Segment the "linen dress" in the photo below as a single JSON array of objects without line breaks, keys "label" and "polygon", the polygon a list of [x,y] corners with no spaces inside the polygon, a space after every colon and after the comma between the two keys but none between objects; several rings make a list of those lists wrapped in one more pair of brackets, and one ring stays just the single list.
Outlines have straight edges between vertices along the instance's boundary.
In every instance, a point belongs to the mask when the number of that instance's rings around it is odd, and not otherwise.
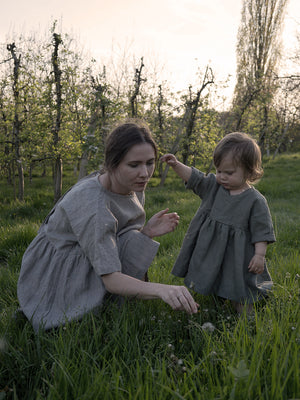
[{"label": "linen dress", "polygon": [[23,256],[17,291],[20,305],[23,312],[31,322],[36,332],[39,328],[48,329],[63,324],[69,320],[78,319],[88,312],[93,310],[101,305],[107,292],[101,279],[101,275],[119,271],[139,279],[143,278],[157,252],[159,244],[140,232],[145,222],[144,199],[144,193],[135,193],[131,195],[119,195],[106,190],[98,180],[99,174],[95,174],[83,179],[70,189],[54,207],[40,228],[37,235],[25,252]]},{"label": "linen dress", "polygon": [[275,238],[269,209],[265,198],[253,187],[237,195],[230,195],[229,191],[218,184],[214,174],[206,175],[192,167],[192,173],[186,187],[202,198],[202,203],[191,222],[183,242],[180,252],[172,270],[175,276],[184,277],[185,285],[204,295],[211,294],[242,303],[252,303],[268,293],[272,286],[272,281],[266,263],[262,274],[249,273],[248,266],[255,252],[254,243],[259,242],[274,242]]}]

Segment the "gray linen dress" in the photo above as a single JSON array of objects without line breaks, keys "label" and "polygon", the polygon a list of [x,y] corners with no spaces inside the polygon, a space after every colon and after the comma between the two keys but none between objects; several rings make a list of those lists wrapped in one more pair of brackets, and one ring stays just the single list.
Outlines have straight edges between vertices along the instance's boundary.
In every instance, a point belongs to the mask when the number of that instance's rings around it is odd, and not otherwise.
[{"label": "gray linen dress", "polygon": [[94,174],[82,180],[72,187],[54,207],[40,228],[37,235],[27,249],[23,256],[17,291],[21,309],[31,322],[36,332],[39,328],[48,329],[63,324],[68,320],[77,319],[101,305],[107,292],[101,279],[101,275],[119,271],[139,279],[143,278],[157,252],[159,244],[140,232],[145,222],[144,199],[144,193],[136,193],[126,196],[113,193],[106,190],[101,184],[98,179],[99,174]]},{"label": "gray linen dress", "polygon": [[175,276],[184,277],[185,286],[193,289],[197,292],[205,295],[214,294],[224,298],[243,303],[252,303],[268,292],[272,286],[272,281],[266,265],[262,274],[255,274],[248,271],[248,265],[255,252],[254,243],[259,242],[274,242],[275,238],[269,209],[265,198],[253,187],[237,195],[232,195],[217,182],[214,174],[205,175],[193,167],[191,177],[185,186],[203,199],[202,203],[191,222],[185,237],[179,254],[172,271]]}]

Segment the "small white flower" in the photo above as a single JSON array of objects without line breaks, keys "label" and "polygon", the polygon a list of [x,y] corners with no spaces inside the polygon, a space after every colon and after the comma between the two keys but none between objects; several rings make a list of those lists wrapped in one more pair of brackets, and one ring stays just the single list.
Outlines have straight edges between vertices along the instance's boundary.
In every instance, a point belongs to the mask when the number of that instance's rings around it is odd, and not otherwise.
[{"label": "small white flower", "polygon": [[287,279],[291,277],[291,274],[288,272],[287,272],[285,277],[287,278]]},{"label": "small white flower", "polygon": [[215,327],[212,323],[208,322],[204,323],[201,327],[204,331],[212,332],[216,329]]}]

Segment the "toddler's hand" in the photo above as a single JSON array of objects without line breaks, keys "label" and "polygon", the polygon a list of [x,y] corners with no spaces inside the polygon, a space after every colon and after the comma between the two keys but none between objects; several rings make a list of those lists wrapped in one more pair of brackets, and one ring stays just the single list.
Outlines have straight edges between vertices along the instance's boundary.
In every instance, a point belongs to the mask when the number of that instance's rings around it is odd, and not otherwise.
[{"label": "toddler's hand", "polygon": [[264,256],[258,255],[254,255],[250,262],[248,267],[249,271],[256,274],[260,274],[263,272],[264,268]]},{"label": "toddler's hand", "polygon": [[160,159],[161,162],[165,162],[172,167],[174,167],[177,163],[178,162],[176,157],[175,156],[175,155],[168,153],[170,154],[167,154],[163,155]]}]

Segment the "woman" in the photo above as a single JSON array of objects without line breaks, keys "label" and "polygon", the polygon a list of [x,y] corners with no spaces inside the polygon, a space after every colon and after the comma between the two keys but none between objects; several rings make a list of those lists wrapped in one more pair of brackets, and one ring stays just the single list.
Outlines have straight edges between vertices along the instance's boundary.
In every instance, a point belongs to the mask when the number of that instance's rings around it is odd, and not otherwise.
[{"label": "woman", "polygon": [[160,245],[152,239],[173,231],[180,220],[176,213],[168,213],[168,209],[163,210],[153,216],[145,226],[144,191],[149,180],[154,172],[157,150],[148,128],[141,123],[129,122],[119,126],[109,135],[105,153],[105,172],[92,174],[80,181],[66,193],[54,207],[42,225],[37,235],[24,254],[18,284],[18,296],[22,311],[32,323],[36,332],[40,327],[47,329],[58,326],[69,320],[81,318],[84,314],[97,308],[102,304],[107,293],[123,296],[144,299],[162,299],[175,310],[183,310],[191,314],[197,312],[198,306],[185,286],[174,286],[148,282],[143,279]]}]

